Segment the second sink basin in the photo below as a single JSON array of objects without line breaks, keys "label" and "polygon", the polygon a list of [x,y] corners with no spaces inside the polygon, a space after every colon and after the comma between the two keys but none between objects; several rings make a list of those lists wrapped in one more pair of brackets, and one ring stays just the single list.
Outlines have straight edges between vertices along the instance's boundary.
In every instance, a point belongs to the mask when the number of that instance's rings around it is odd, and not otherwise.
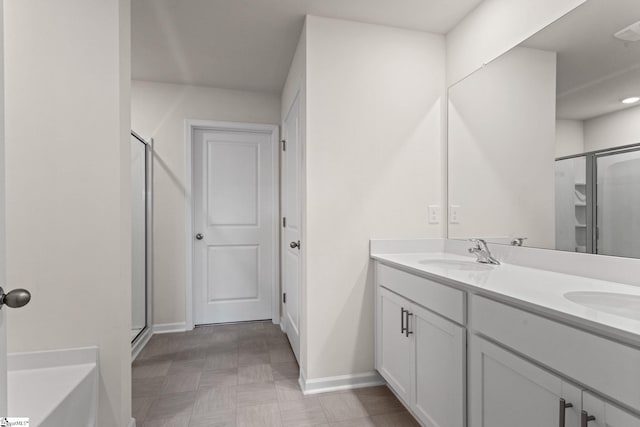
[{"label": "second sink basin", "polygon": [[569,292],[564,294],[565,298],[573,302],[584,306],[590,308],[618,316],[640,321],[640,296],[620,293],[596,292],[579,291],[577,292]]},{"label": "second sink basin", "polygon": [[491,265],[478,263],[474,261],[458,260],[432,259],[418,261],[420,262],[418,263],[428,266],[450,270],[473,271],[489,271],[495,268]]}]

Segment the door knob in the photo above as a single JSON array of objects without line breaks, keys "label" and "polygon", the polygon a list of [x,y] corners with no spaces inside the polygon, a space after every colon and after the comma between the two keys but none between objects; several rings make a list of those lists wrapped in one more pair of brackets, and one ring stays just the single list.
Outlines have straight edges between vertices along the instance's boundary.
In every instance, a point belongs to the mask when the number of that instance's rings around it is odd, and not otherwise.
[{"label": "door knob", "polygon": [[197,233],[199,234],[196,234],[195,238],[198,240],[202,240],[203,239],[203,235],[201,233]]},{"label": "door knob", "polygon": [[300,241],[296,241],[298,242],[291,242],[290,244],[290,248],[294,249],[296,248],[300,249]]},{"label": "door knob", "polygon": [[30,301],[31,297],[30,292],[24,289],[15,289],[6,294],[5,294],[3,289],[0,286],[0,310],[3,305],[6,305],[12,308],[19,308],[25,306]]}]

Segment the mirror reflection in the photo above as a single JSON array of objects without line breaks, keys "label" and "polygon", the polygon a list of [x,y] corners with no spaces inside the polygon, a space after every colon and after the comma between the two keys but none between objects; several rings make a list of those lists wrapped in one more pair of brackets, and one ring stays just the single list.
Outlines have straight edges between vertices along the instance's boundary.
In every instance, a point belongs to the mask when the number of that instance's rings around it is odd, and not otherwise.
[{"label": "mirror reflection", "polygon": [[482,237],[496,243],[640,258],[640,2],[628,0],[590,0],[569,14],[453,86],[449,88],[448,125],[449,234],[450,238]]}]

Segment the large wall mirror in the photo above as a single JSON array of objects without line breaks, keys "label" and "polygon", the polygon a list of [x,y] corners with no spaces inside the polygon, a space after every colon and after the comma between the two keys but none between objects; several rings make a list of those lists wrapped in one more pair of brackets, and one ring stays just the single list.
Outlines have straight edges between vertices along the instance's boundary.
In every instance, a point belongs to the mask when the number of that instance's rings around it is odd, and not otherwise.
[{"label": "large wall mirror", "polygon": [[589,0],[576,9],[521,44],[449,88],[448,131],[449,238],[483,237],[493,242],[542,248],[640,258],[640,23],[640,0]]}]

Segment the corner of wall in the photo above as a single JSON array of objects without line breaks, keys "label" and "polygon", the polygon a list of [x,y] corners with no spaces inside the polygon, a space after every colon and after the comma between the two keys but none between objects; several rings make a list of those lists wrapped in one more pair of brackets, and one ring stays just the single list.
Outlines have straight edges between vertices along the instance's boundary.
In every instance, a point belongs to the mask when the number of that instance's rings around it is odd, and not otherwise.
[{"label": "corner of wall", "polygon": [[[131,158],[130,143],[131,121],[131,0],[118,0],[118,15],[119,72],[120,76],[119,81],[120,91],[119,98],[120,120],[120,176],[121,180],[120,191],[121,216],[120,245],[120,262],[122,289],[130,297],[122,300],[128,302],[127,313],[131,313],[132,266],[131,253],[132,238],[131,195],[132,182],[131,175]],[[129,340],[123,340],[121,351],[121,391],[120,416],[123,424],[132,421],[131,380],[130,358],[131,346]],[[131,316],[125,316],[123,331],[128,339],[131,326]]]}]

